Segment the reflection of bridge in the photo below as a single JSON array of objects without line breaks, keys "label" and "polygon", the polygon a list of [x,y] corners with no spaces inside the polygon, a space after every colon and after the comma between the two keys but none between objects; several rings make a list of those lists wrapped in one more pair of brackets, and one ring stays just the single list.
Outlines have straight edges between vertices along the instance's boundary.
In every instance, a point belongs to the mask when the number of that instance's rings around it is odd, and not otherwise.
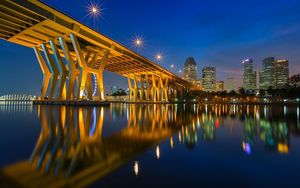
[{"label": "reflection of bridge", "polygon": [[0,38],[22,45],[33,48],[44,76],[43,85],[41,92],[41,97],[44,98],[48,95],[50,99],[68,100],[85,98],[93,99],[92,84],[92,74],[97,78],[98,89],[97,93],[100,100],[104,99],[103,71],[106,70],[113,72],[128,78],[128,83],[130,90],[130,99],[134,101],[138,100],[161,101],[166,101],[173,98],[183,96],[190,87],[190,83],[130,50],[116,42],[91,29],[86,26],[41,2],[34,0],[2,0],[0,3]]},{"label": "reflection of bridge", "polygon": [[[53,187],[71,187],[75,186],[80,187],[86,186],[98,180],[134,158],[138,155],[151,147],[172,136],[176,131],[180,130],[185,123],[178,116],[183,114],[167,107],[155,106],[139,106],[131,105],[128,110],[128,124],[119,132],[106,137],[102,136],[104,116],[104,108],[85,108],[53,107],[39,106],[38,112],[42,127],[40,135],[29,161],[22,161],[4,168],[2,172],[5,176],[22,186],[29,187],[42,187],[46,186]],[[152,122],[150,117],[159,117]]]}]

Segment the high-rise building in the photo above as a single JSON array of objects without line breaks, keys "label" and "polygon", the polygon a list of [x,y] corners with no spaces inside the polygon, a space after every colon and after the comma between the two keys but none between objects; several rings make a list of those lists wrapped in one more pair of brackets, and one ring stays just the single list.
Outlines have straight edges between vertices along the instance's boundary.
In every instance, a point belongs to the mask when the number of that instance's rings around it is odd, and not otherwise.
[{"label": "high-rise building", "polygon": [[217,81],[216,84],[216,91],[224,91],[224,82],[222,81]]},{"label": "high-rise building", "polygon": [[262,69],[262,70],[259,74],[259,85],[260,89],[265,89],[265,90],[272,86],[273,82],[273,78],[274,66],[275,58],[273,57],[268,57],[263,60]]},{"label": "high-rise building", "polygon": [[229,79],[228,77],[225,83],[225,89],[228,93],[229,92],[236,89],[236,87],[235,82],[233,77],[229,77]]},{"label": "high-rise building", "polygon": [[243,86],[245,90],[255,90],[256,88],[256,71],[253,70],[253,60],[251,59],[247,59],[242,62],[244,66],[244,72],[243,76],[244,78],[243,80],[244,86]]},{"label": "high-rise building", "polygon": [[275,60],[274,64],[274,68],[273,79],[272,86],[273,88],[278,89],[283,88],[288,86],[289,76],[289,64],[288,60]]},{"label": "high-rise building", "polygon": [[190,57],[186,59],[184,66],[184,79],[188,80],[189,81],[196,81],[197,79],[197,65],[193,57]]},{"label": "high-rise building", "polygon": [[214,67],[204,67],[202,70],[202,86],[204,91],[215,91],[216,87],[216,68]]},{"label": "high-rise building", "polygon": [[291,76],[289,80],[289,85],[293,87],[300,87],[300,74],[296,74],[296,75]]},{"label": "high-rise building", "polygon": [[289,64],[288,60],[277,60],[276,61],[274,57],[268,57],[263,60],[262,69],[259,76],[260,82],[259,80],[260,89],[268,89],[270,86],[275,89],[285,88],[288,84],[289,78]]}]

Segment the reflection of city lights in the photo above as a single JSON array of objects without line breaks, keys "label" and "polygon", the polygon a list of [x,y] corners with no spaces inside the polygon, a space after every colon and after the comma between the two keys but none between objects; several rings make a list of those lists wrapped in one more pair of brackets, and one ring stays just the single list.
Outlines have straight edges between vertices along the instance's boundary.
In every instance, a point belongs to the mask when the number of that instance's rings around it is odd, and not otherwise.
[{"label": "reflection of city lights", "polygon": [[288,114],[287,113],[287,108],[288,107],[284,106],[284,115]]},{"label": "reflection of city lights", "polygon": [[179,142],[182,142],[182,138],[180,132],[179,132],[178,136]]},{"label": "reflection of city lights", "polygon": [[249,156],[251,153],[251,147],[249,143],[244,142],[242,143],[243,149]]},{"label": "reflection of city lights", "polygon": [[300,112],[298,111],[300,111],[298,106],[297,109],[297,118],[299,121],[299,116]]},{"label": "reflection of city lights", "polygon": [[282,154],[287,154],[289,151],[288,145],[284,143],[279,143],[278,146],[278,152]]},{"label": "reflection of city lights", "polygon": [[156,155],[157,159],[160,159],[160,149],[158,145],[156,148]]},{"label": "reflection of city lights", "polygon": [[170,139],[170,146],[172,150],[174,146],[174,142],[172,136]]},{"label": "reflection of city lights", "polygon": [[138,161],[135,161],[134,164],[134,172],[136,176],[138,175],[139,171],[139,165]]}]

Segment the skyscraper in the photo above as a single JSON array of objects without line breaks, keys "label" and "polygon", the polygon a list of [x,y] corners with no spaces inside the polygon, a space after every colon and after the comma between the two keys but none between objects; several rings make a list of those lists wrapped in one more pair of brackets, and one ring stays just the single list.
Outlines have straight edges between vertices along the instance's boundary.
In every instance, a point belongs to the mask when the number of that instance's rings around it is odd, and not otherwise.
[{"label": "skyscraper", "polygon": [[196,81],[197,79],[197,65],[193,57],[190,57],[186,59],[184,66],[184,79],[188,80],[189,81]]},{"label": "skyscraper", "polygon": [[280,89],[288,86],[289,76],[289,64],[288,60],[275,60],[274,64],[274,68],[273,79],[272,87],[276,89]]},{"label": "skyscraper", "polygon": [[247,59],[242,62],[244,66],[244,71],[243,78],[244,76],[243,83],[244,81],[244,86],[243,86],[245,90],[255,90],[256,88],[256,71],[253,70],[253,60],[251,59]]},{"label": "skyscraper", "polygon": [[214,67],[204,67],[202,70],[202,86],[204,91],[215,91],[216,87],[216,68]]},{"label": "skyscraper", "polygon": [[268,57],[263,60],[262,69],[259,76],[260,80],[259,82],[260,84],[260,89],[268,89],[270,86],[275,89],[285,88],[288,84],[289,76],[289,64],[288,60],[277,60],[276,61],[274,57]]},{"label": "skyscraper", "polygon": [[259,83],[260,89],[268,89],[271,85],[272,87],[273,82],[273,78],[274,66],[275,58],[273,57],[268,57],[263,60],[262,69],[262,70],[259,74]]},{"label": "skyscraper", "polygon": [[216,87],[215,91],[224,91],[224,81],[217,81],[216,83]]}]

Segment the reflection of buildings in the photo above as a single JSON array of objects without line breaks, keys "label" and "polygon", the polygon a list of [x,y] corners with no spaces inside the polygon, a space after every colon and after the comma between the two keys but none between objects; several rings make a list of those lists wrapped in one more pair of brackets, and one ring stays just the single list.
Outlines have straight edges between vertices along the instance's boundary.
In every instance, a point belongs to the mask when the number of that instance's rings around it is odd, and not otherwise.
[{"label": "reflection of buildings", "polygon": [[[41,187],[45,185],[60,187],[71,187],[75,185],[79,187],[85,187],[97,181],[129,161],[134,160],[137,155],[152,147],[158,160],[164,157],[162,149],[158,144],[169,138],[170,148],[176,148],[178,141],[188,148],[197,147],[197,143],[203,141],[216,141],[218,129],[227,127],[231,129],[238,128],[239,123],[232,125],[227,124],[233,120],[243,122],[244,137],[241,141],[244,150],[249,154],[252,148],[259,146],[257,138],[264,143],[266,149],[280,153],[289,153],[290,134],[300,136],[299,113],[299,107],[288,110],[294,121],[287,121],[282,109],[252,105],[248,106],[236,105],[122,105],[114,104],[107,110],[103,107],[95,108],[44,106],[39,106],[38,111],[41,128],[40,136],[29,160],[18,162],[1,169],[1,174],[11,180],[25,187]],[[108,111],[118,119],[127,119],[118,131],[114,130],[112,134],[107,135],[102,133],[105,126],[103,118],[110,117]],[[140,175],[140,161],[133,161],[133,174]],[[202,134],[199,140],[198,134]]]}]

